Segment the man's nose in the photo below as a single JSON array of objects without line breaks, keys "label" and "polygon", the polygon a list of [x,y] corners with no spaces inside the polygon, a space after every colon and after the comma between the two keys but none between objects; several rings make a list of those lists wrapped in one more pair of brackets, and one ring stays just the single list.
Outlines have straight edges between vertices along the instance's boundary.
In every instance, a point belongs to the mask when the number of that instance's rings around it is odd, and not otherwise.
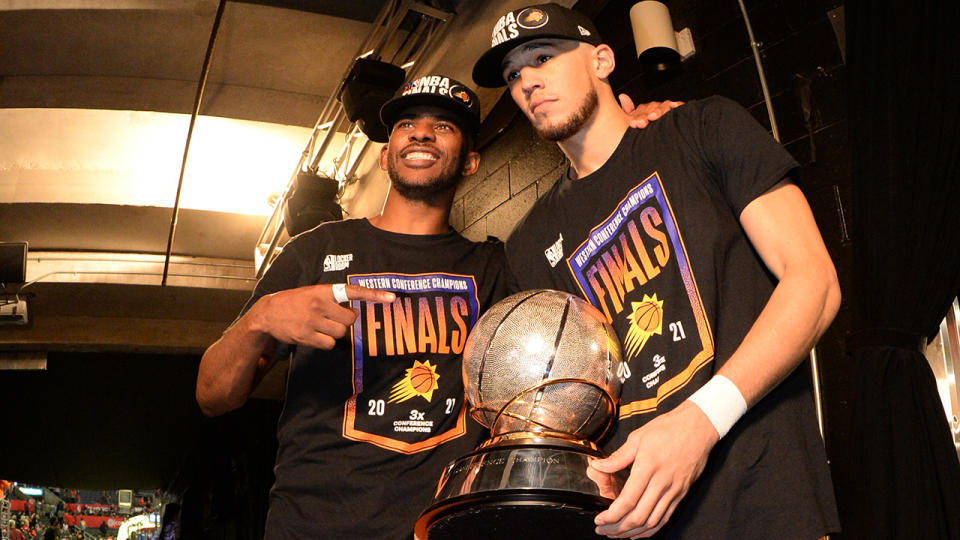
[{"label": "man's nose", "polygon": [[543,87],[543,82],[539,72],[537,69],[531,66],[525,66],[520,69],[519,74],[521,88],[524,93],[528,95],[532,93],[535,90]]},{"label": "man's nose", "polygon": [[415,122],[413,130],[411,131],[410,138],[413,140],[422,141],[435,140],[435,134],[432,122],[423,121]]}]

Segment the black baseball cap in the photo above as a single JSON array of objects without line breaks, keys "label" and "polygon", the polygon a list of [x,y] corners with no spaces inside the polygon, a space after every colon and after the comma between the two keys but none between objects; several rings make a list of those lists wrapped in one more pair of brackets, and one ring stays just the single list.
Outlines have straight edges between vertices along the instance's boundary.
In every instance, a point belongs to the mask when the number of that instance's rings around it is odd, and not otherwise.
[{"label": "black baseball cap", "polygon": [[459,126],[474,137],[478,136],[480,123],[480,109],[479,100],[475,92],[459,81],[443,75],[427,75],[410,81],[403,85],[394,96],[381,107],[380,114],[381,121],[389,132],[405,110],[412,106],[421,105],[428,105],[442,108],[452,113],[458,121]]},{"label": "black baseball cap", "polygon": [[494,26],[491,36],[491,47],[475,63],[472,75],[475,83],[482,87],[498,87],[506,85],[502,72],[502,63],[504,58],[514,47],[531,40],[541,38],[556,38],[580,41],[595,45],[602,44],[600,35],[592,21],[584,14],[556,4],[547,3],[530,6],[511,11],[500,17]]}]

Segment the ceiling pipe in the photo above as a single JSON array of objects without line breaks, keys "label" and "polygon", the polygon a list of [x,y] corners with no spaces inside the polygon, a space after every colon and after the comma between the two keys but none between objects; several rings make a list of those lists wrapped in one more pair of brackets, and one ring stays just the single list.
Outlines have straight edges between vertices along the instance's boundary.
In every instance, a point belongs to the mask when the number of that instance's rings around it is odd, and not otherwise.
[{"label": "ceiling pipe", "polygon": [[199,112],[203,94],[210,68],[211,60],[224,10],[227,0],[219,0],[218,8],[215,16],[198,86],[193,109],[190,120],[176,193],[171,219],[163,271],[161,282],[161,286],[166,286],[172,249],[178,218],[181,194],[186,164],[193,132]]}]

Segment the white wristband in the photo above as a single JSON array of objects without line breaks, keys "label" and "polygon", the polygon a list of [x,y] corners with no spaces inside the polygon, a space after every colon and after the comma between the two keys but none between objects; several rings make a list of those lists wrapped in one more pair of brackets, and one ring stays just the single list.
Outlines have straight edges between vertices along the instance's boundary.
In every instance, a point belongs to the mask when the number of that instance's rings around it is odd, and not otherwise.
[{"label": "white wristband", "polygon": [[338,283],[332,285],[332,292],[335,299],[337,303],[344,303],[350,301],[346,294],[345,289],[346,283]]},{"label": "white wristband", "polygon": [[734,383],[720,374],[713,376],[709,381],[687,399],[694,403],[703,411],[722,438],[747,410],[747,405],[741,393]]}]

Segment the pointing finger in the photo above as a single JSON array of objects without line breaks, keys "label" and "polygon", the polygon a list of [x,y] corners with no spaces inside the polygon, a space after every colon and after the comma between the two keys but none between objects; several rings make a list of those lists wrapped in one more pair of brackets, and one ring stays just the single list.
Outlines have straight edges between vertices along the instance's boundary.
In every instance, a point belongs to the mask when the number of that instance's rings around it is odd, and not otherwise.
[{"label": "pointing finger", "polygon": [[373,289],[351,284],[334,284],[332,287],[334,296],[337,302],[341,303],[352,300],[382,303],[391,303],[397,298],[394,292]]}]

